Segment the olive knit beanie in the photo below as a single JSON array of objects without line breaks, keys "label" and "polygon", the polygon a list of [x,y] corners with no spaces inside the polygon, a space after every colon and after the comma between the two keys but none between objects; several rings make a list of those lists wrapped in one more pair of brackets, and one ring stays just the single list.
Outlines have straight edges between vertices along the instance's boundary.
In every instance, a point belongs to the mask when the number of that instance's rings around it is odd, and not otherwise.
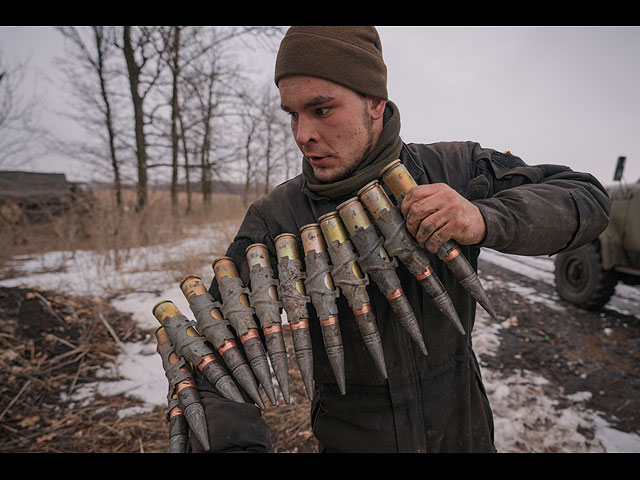
[{"label": "olive knit beanie", "polygon": [[284,75],[305,75],[319,77],[345,86],[362,94],[366,94],[387,100],[387,70],[383,60],[381,43],[378,33],[374,27],[360,26],[293,26],[286,33],[280,45],[276,60],[274,81],[276,85]]}]

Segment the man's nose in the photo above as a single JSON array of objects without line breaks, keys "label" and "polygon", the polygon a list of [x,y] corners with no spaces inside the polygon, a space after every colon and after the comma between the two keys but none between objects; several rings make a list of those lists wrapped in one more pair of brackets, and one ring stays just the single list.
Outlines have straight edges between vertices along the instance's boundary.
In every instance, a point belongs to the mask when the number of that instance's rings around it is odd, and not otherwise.
[{"label": "man's nose", "polygon": [[318,133],[313,121],[309,119],[301,117],[298,120],[296,127],[295,134],[296,141],[298,145],[305,145],[311,142],[318,140]]}]

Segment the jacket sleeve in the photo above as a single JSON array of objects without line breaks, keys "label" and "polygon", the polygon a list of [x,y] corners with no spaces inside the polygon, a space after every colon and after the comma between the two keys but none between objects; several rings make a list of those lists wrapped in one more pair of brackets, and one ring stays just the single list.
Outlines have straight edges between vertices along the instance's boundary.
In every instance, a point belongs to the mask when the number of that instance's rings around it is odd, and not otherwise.
[{"label": "jacket sleeve", "polygon": [[565,166],[547,164],[532,166],[527,165],[518,157],[511,154],[481,148],[475,144],[470,150],[473,178],[467,191],[472,201],[480,210],[486,222],[488,234],[479,246],[492,248],[505,253],[525,255],[549,255],[577,248],[595,239],[608,225],[611,203],[605,189],[591,174],[574,171]]}]

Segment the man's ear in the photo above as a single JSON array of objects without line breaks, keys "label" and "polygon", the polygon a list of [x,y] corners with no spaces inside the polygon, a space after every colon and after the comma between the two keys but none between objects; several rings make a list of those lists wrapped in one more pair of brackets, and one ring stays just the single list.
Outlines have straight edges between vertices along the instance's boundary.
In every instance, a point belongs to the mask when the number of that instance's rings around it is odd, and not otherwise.
[{"label": "man's ear", "polygon": [[372,119],[375,120],[382,118],[385,110],[387,101],[377,97],[373,97],[368,97],[370,104],[370,108]]}]

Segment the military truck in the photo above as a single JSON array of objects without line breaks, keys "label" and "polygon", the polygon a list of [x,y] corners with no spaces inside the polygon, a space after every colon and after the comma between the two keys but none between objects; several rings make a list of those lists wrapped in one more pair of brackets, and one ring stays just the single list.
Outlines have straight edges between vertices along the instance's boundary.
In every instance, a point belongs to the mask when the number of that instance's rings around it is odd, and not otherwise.
[{"label": "military truck", "polygon": [[640,180],[628,185],[621,180],[626,157],[619,157],[614,175],[615,184],[606,187],[612,202],[610,221],[608,226],[598,239],[573,251],[562,253],[555,256],[555,283],[557,292],[562,299],[588,310],[598,310],[608,303],[619,281],[633,286],[640,284]]},{"label": "military truck", "polygon": [[0,227],[11,226],[28,223],[33,224],[45,222],[70,211],[85,213],[90,211],[95,199],[89,185],[77,182],[69,182],[64,173],[46,173],[22,171],[0,171]]}]

